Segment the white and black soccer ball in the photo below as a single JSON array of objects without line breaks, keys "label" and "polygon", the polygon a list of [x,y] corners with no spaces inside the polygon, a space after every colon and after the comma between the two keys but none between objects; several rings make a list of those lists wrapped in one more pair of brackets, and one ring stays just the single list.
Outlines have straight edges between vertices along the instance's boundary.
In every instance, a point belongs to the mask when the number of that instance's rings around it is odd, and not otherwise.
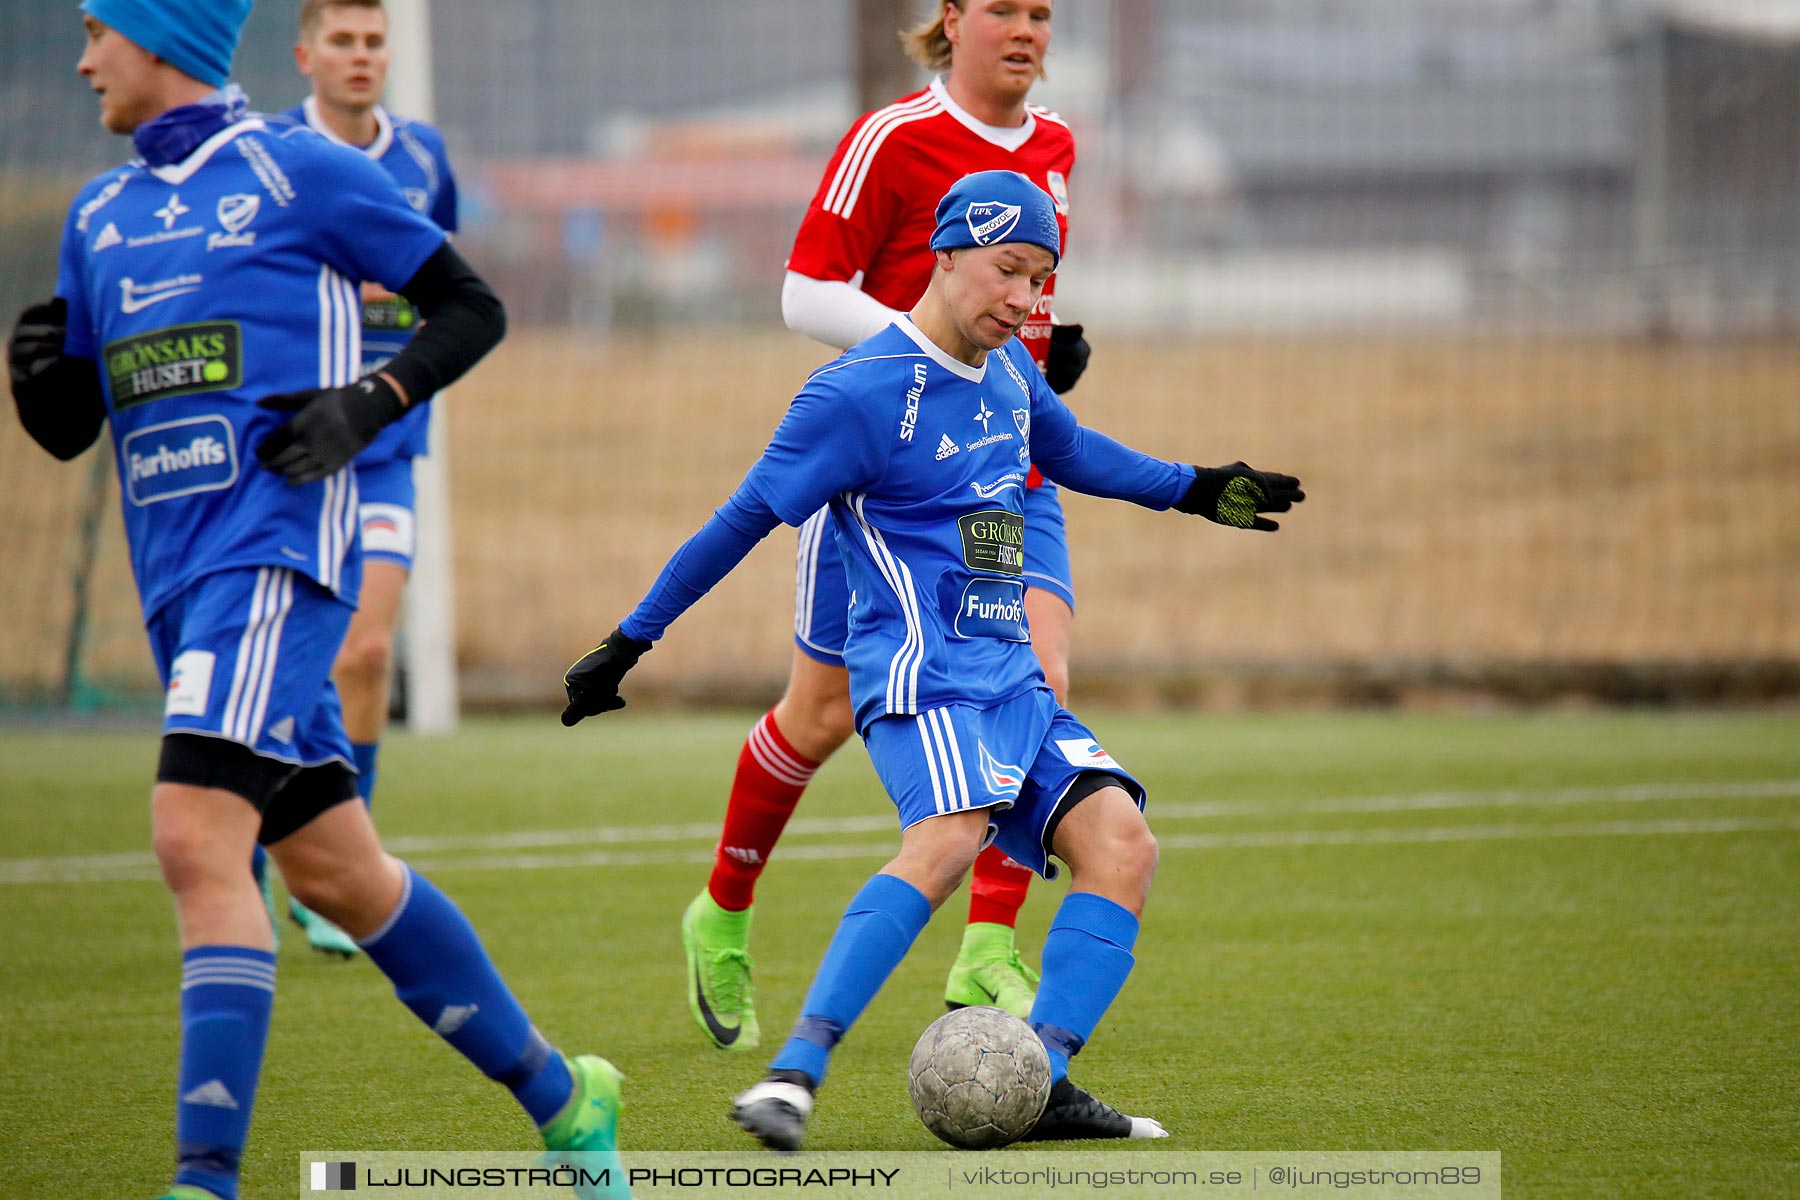
[{"label": "white and black soccer ball", "polygon": [[986,1149],[1006,1145],[1028,1133],[1044,1111],[1052,1084],[1049,1057],[1039,1038],[1024,1021],[997,1007],[966,1007],[950,1012],[926,1028],[914,1048],[909,1065],[909,1093],[923,1125],[943,1141],[963,1149]]}]

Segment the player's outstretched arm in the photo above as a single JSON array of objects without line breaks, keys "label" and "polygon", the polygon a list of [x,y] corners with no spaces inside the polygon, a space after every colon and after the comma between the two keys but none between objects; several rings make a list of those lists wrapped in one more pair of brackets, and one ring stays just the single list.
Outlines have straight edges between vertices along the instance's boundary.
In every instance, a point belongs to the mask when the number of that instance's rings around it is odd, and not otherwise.
[{"label": "player's outstretched arm", "polygon": [[12,392],[21,424],[34,441],[59,460],[68,461],[85,451],[97,438],[106,418],[106,409],[97,366],[94,359],[64,354],[68,320],[68,303],[60,297],[23,310],[8,342],[7,358]]},{"label": "player's outstretched arm", "polygon": [[1032,384],[1031,451],[1034,464],[1054,482],[1088,494],[1127,500],[1158,510],[1172,508],[1232,527],[1273,532],[1278,524],[1258,514],[1286,512],[1305,498],[1296,476],[1255,470],[1241,461],[1224,467],[1204,468],[1174,464],[1143,454],[1079,423],[1070,409],[1044,383]]},{"label": "player's outstretched arm", "polygon": [[414,402],[423,402],[463,375],[505,336],[505,311],[489,287],[446,241],[399,291],[427,318],[415,338],[378,373],[348,385],[272,395],[258,402],[260,407],[297,414],[293,419],[267,436],[256,448],[257,457],[296,484],[315,482],[341,469]]},{"label": "player's outstretched arm", "polygon": [[625,705],[617,690],[619,680],[676,619],[727,576],[761,540],[782,523],[800,525],[835,495],[866,484],[878,475],[887,451],[874,430],[884,423],[870,407],[848,403],[814,378],[795,400],[766,449],[727,502],[669,560],[644,598],[597,649],[577,662],[564,679],[570,701],[561,718],[566,726]]},{"label": "player's outstretched arm", "polygon": [[572,726],[583,719],[626,706],[617,689],[624,676],[663,634],[670,624],[728,575],[768,533],[781,523],[773,511],[759,501],[748,487],[742,487],[671,557],[642,601],[597,647],[575,663],[563,677],[569,702],[562,715],[563,726]]},{"label": "player's outstretched arm", "polygon": [[1235,528],[1273,532],[1279,528],[1278,523],[1258,514],[1286,512],[1305,499],[1299,480],[1291,475],[1256,470],[1239,461],[1228,466],[1213,468],[1195,467],[1196,477],[1184,496],[1173,505],[1178,511],[1203,517],[1216,523]]}]

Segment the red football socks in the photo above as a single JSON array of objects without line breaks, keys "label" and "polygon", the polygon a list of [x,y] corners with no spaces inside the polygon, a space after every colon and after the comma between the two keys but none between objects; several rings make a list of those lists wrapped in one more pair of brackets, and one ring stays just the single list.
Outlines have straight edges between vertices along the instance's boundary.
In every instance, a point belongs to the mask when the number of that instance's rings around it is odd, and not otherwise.
[{"label": "red football socks", "polygon": [[771,710],[751,730],[739,758],[708,889],[715,903],[729,911],[741,911],[753,904],[755,884],[805,788],[819,766],[792,749],[777,727]]},{"label": "red football socks", "polygon": [[977,857],[971,876],[970,923],[995,923],[1011,927],[1016,925],[1017,915],[1025,900],[1033,872],[1017,863],[995,846],[990,846]]}]

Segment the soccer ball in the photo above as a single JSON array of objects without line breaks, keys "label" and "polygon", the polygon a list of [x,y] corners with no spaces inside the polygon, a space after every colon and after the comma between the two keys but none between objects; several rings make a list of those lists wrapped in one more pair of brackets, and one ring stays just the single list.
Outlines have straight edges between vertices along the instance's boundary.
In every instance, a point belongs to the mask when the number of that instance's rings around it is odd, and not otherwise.
[{"label": "soccer ball", "polygon": [[950,1012],[926,1028],[914,1048],[909,1065],[909,1093],[922,1123],[942,1141],[963,1149],[987,1149],[1005,1145],[1027,1134],[1044,1111],[1051,1087],[1051,1066],[1043,1043],[1024,1021],[997,1007],[966,1007]]}]

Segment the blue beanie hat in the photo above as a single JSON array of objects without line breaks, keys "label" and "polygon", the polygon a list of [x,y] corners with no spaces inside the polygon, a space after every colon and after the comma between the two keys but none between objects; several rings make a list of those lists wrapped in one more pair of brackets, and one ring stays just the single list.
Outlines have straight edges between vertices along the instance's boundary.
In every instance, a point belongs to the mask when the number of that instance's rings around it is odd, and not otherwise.
[{"label": "blue beanie hat", "polygon": [[949,250],[1019,241],[1039,246],[1051,253],[1054,261],[1060,261],[1060,236],[1053,199],[1024,175],[1011,171],[991,170],[965,175],[951,187],[936,207],[936,228],[929,245],[934,250]]},{"label": "blue beanie hat", "polygon": [[81,10],[191,77],[216,88],[225,86],[229,78],[232,60],[242,30],[251,10],[252,0],[83,0]]}]

